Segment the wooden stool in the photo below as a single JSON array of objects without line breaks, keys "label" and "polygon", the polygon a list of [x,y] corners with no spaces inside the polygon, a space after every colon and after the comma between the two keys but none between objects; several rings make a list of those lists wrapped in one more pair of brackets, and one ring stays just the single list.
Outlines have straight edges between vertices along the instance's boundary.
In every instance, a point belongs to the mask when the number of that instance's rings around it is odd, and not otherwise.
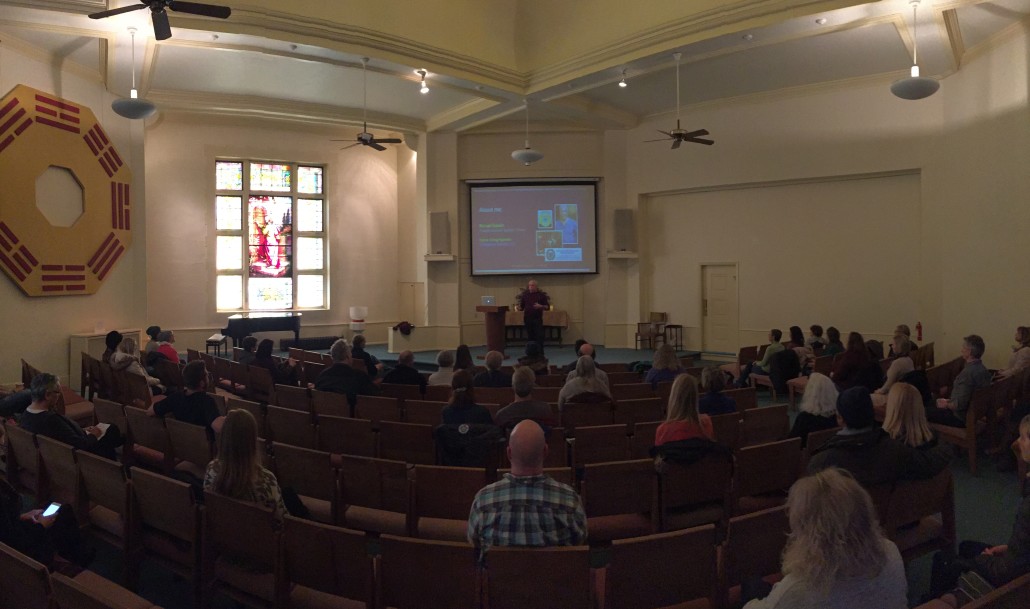
[{"label": "wooden stool", "polygon": [[205,353],[210,355],[210,350],[213,346],[215,349],[215,356],[221,356],[222,348],[225,347],[228,354],[227,341],[227,337],[219,333],[216,333],[207,339],[205,345]]}]

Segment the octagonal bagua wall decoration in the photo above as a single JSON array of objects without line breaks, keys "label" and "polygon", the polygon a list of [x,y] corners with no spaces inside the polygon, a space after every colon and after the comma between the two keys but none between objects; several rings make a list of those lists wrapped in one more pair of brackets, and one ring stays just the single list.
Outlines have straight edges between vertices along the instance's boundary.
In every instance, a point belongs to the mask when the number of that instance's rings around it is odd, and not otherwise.
[{"label": "octagonal bagua wall decoration", "polygon": [[[0,269],[29,296],[48,296],[94,294],[131,244],[131,173],[90,109],[24,85],[17,85],[0,102],[0,265]],[[35,202],[37,178],[51,167],[65,168],[82,188],[82,215],[70,226],[53,226]]]}]

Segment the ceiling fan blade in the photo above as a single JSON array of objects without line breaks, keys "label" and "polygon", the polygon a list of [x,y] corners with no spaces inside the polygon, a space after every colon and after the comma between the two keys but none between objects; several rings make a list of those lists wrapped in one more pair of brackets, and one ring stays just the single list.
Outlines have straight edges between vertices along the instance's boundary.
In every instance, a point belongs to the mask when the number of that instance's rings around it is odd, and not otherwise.
[{"label": "ceiling fan blade", "polygon": [[685,134],[684,135],[685,138],[694,138],[694,137],[707,135],[710,133],[705,129],[699,129],[701,130],[692,131]]},{"label": "ceiling fan blade", "polygon": [[668,139],[675,139],[673,138],[662,138],[660,139],[646,140],[642,142],[644,143],[659,142],[666,142],[670,140]]},{"label": "ceiling fan blade", "polygon": [[684,140],[689,142],[696,143],[706,145],[712,145],[716,142],[712,141],[714,140],[697,138],[688,137]]},{"label": "ceiling fan blade", "polygon": [[[347,146],[342,147],[338,150],[346,150],[362,144],[361,142],[357,142],[351,144]],[[332,140],[335,141],[348,141],[346,140]]]},{"label": "ceiling fan blade", "polygon": [[91,19],[100,19],[133,11],[145,8],[147,8],[147,4],[140,4],[138,5],[133,5],[94,13],[87,15]]},{"label": "ceiling fan blade", "polygon": [[671,149],[678,149],[683,141],[680,139],[675,139],[671,147]]},{"label": "ceiling fan blade", "polygon": [[366,145],[375,149],[379,151],[385,151],[386,149],[384,146],[380,145],[378,141],[374,140],[370,140]]},{"label": "ceiling fan blade", "polygon": [[229,18],[231,11],[230,7],[190,2],[175,0],[167,6],[175,11],[223,19]]},{"label": "ceiling fan blade", "polygon": [[383,144],[397,144],[402,143],[403,140],[396,138],[388,138],[380,139],[376,138],[375,142]]},{"label": "ceiling fan blade", "polygon": [[158,41],[169,39],[171,35],[169,20],[167,13],[163,9],[158,11],[152,11],[152,19],[155,36]]},{"label": "ceiling fan blade", "polygon": [[674,138],[675,137],[672,133],[660,130],[656,130],[660,133],[670,138]]}]

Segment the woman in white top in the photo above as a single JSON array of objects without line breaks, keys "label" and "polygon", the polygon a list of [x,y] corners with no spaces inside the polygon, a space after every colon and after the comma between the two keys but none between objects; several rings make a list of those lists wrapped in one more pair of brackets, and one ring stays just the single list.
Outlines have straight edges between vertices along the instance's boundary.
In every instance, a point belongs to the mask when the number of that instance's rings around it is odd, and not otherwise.
[{"label": "woman in white top", "polygon": [[450,386],[455,372],[452,368],[455,362],[455,355],[453,351],[447,350],[443,350],[438,353],[436,360],[438,366],[438,370],[430,375],[427,381],[429,385],[439,385]]},{"label": "woman in white top", "polygon": [[914,364],[910,355],[912,348],[912,344],[907,337],[902,334],[896,334],[892,341],[892,350],[896,357],[891,363],[887,371],[885,384],[874,392],[885,396],[889,391],[891,386],[906,374],[914,370]]},{"label": "woman in white top", "polygon": [[997,376],[1004,377],[1009,377],[1015,374],[1020,370],[1030,366],[1030,328],[1021,326],[1016,329],[1015,340],[1017,344],[1013,348],[1013,352],[1008,364],[1007,368],[999,371]]},{"label": "woman in white top", "polygon": [[130,337],[125,337],[119,345],[117,351],[111,357],[111,367],[115,370],[123,370],[131,374],[142,376],[147,380],[148,385],[160,392],[163,388],[160,383],[159,379],[149,375],[142,366],[139,360],[139,351],[136,341]]},{"label": "woman in white top", "polygon": [[797,481],[790,490],[787,503],[791,531],[782,559],[783,578],[764,599],[751,600],[743,609],[903,609],[907,607],[907,583],[903,563],[897,547],[883,536],[872,500],[867,492],[845,470],[830,468]]}]

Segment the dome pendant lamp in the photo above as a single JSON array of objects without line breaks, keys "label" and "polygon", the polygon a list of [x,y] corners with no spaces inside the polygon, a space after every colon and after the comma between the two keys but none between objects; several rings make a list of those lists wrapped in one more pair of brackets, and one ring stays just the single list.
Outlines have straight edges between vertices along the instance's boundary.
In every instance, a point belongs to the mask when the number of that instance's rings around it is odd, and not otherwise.
[{"label": "dome pendant lamp", "polygon": [[910,3],[913,8],[913,63],[910,76],[894,82],[891,86],[891,92],[897,97],[908,100],[918,100],[926,98],[934,94],[939,89],[940,84],[936,79],[928,77],[921,77],[917,59],[917,22],[916,15],[920,0],[912,0]]},{"label": "dome pendant lamp", "polygon": [[144,99],[139,98],[135,80],[135,38],[136,28],[128,28],[132,39],[132,87],[130,91],[130,97],[118,99],[112,102],[112,108],[114,112],[123,117],[134,120],[147,118],[153,115],[156,111],[156,106],[152,103]]},{"label": "dome pendant lamp", "polygon": [[525,148],[515,150],[511,153],[511,157],[515,160],[527,166],[535,162],[540,160],[544,157],[543,153],[530,147],[529,138],[529,108],[528,99],[525,99]]}]

